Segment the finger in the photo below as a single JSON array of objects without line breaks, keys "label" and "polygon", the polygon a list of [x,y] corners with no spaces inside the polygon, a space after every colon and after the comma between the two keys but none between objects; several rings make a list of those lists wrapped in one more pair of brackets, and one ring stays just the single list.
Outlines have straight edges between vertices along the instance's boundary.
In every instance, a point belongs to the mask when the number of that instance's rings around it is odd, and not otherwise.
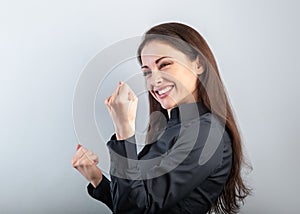
[{"label": "finger", "polygon": [[72,159],[72,163],[73,167],[75,167],[85,154],[88,150],[86,148],[82,147],[80,147],[76,152]]},{"label": "finger", "polygon": [[95,154],[90,155],[89,157],[93,162],[93,163],[97,165],[99,162],[98,156]]},{"label": "finger", "polygon": [[105,103],[106,105],[110,105],[112,99],[112,95],[111,95],[105,99]]},{"label": "finger", "polygon": [[128,90],[128,85],[125,83],[121,81],[120,81],[118,94],[120,95],[123,94],[124,91]]},{"label": "finger", "polygon": [[84,169],[90,166],[95,165],[94,162],[89,159],[84,155],[81,159],[76,162],[76,164],[74,168],[79,169]]},{"label": "finger", "polygon": [[94,163],[94,161],[89,157],[94,154],[92,151],[90,151],[86,150],[86,152],[85,150],[83,156],[87,158],[88,159],[90,163]]},{"label": "finger", "polygon": [[128,84],[124,83],[120,88],[119,92],[119,96],[121,100],[130,101],[133,96],[131,96],[135,94],[134,93],[131,88],[130,88]]},{"label": "finger", "polygon": [[85,154],[90,160],[94,162],[98,162],[98,157],[95,153],[91,151],[87,151]]},{"label": "finger", "polygon": [[76,150],[76,151],[80,149],[81,146],[82,148],[82,145],[80,144],[78,144]]},{"label": "finger", "polygon": [[81,158],[82,159],[86,158],[91,162],[97,164],[98,164],[98,156],[93,152],[89,150],[87,150],[83,155]]},{"label": "finger", "polygon": [[106,103],[104,104],[108,104],[111,97],[112,96],[110,96],[106,98],[104,102]]},{"label": "finger", "polygon": [[80,153],[84,153],[83,154],[89,151],[88,150],[88,149],[82,146],[78,149],[79,154]]},{"label": "finger", "polygon": [[111,96],[109,96],[109,97],[105,99],[104,104],[105,102],[105,105],[110,112],[111,108],[111,107],[109,103],[110,101]]},{"label": "finger", "polygon": [[91,159],[91,155],[87,155],[87,153],[83,153],[83,155],[77,160],[73,163],[74,168],[83,168],[87,166],[94,165],[95,163],[96,162]]},{"label": "finger", "polygon": [[74,166],[77,161],[79,160],[82,155],[80,152],[77,151],[83,146],[80,144],[78,144],[76,148],[76,152],[72,159],[72,165]]},{"label": "finger", "polygon": [[112,95],[111,96],[109,104],[110,102],[110,104],[114,102],[116,98],[117,95],[119,95],[119,91],[123,84],[120,80],[118,87],[117,85],[117,87],[114,91]]},{"label": "finger", "polygon": [[87,157],[88,158],[94,162],[97,158],[97,156],[94,152],[90,151],[87,151],[85,154]]},{"label": "finger", "polygon": [[134,92],[128,84],[126,84],[126,85],[128,92],[130,92],[132,96],[132,97],[136,97],[135,93]]},{"label": "finger", "polygon": [[126,86],[124,83],[124,85],[126,88],[127,89],[123,91],[126,92],[127,96],[127,100],[131,101],[135,101],[137,97],[136,96],[134,92],[130,87],[130,86],[126,84]]},{"label": "finger", "polygon": [[83,147],[80,148],[75,152],[75,153],[72,159],[72,165],[74,166],[75,163],[82,157],[84,153],[83,153],[81,148]]},{"label": "finger", "polygon": [[124,86],[124,82],[120,80],[119,83],[118,87],[119,86],[117,93],[118,96],[120,92],[120,89]]},{"label": "finger", "polygon": [[111,104],[113,103],[118,92],[121,85],[121,80],[119,84],[117,87],[114,91],[113,94],[108,97],[104,100],[104,102],[108,109],[110,109]]},{"label": "finger", "polygon": [[131,101],[135,101],[136,97],[134,93],[131,91],[129,91],[128,94],[128,100]]}]

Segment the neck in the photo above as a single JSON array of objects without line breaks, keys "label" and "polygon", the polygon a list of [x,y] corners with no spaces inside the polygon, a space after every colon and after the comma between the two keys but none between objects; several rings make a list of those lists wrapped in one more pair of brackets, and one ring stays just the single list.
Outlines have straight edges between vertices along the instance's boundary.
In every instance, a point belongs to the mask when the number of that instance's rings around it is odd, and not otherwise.
[{"label": "neck", "polygon": [[172,109],[167,109],[168,115],[169,120],[170,118],[171,114],[170,116],[171,112]]}]

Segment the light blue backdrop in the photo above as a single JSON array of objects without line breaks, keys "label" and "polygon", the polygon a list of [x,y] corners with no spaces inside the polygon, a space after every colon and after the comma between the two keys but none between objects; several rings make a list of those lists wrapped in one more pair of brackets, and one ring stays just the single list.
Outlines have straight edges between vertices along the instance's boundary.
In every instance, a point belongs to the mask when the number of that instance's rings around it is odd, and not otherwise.
[{"label": "light blue backdrop", "polygon": [[[254,188],[254,194],[247,201],[241,213],[294,213],[298,210],[299,182],[299,118],[300,65],[299,60],[300,37],[299,24],[299,2],[291,0],[240,1],[236,0],[220,1],[138,1],[103,1],[55,0],[41,1],[33,0],[23,1],[19,0],[5,1],[1,0],[0,5],[0,138],[1,145],[0,164],[1,173],[0,182],[0,213],[110,213],[107,207],[88,197],[86,190],[87,182],[71,167],[71,159],[78,142],[74,131],[72,115],[72,103],[74,90],[80,74],[89,60],[104,48],[120,40],[140,35],[151,26],[165,21],[178,21],[186,23],[198,29],[208,41],[217,59],[221,74],[226,86],[241,129],[247,152],[254,168],[249,180]],[[95,148],[104,167],[108,164],[107,150]],[[108,127],[112,127],[111,122],[106,114]]]}]

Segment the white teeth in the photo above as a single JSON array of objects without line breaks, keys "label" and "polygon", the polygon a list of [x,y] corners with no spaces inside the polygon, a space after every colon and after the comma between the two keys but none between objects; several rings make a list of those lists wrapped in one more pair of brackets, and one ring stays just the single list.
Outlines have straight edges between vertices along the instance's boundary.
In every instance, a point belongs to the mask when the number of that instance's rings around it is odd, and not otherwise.
[{"label": "white teeth", "polygon": [[167,92],[173,88],[173,86],[169,86],[167,87],[162,90],[156,92],[160,95],[163,94]]}]

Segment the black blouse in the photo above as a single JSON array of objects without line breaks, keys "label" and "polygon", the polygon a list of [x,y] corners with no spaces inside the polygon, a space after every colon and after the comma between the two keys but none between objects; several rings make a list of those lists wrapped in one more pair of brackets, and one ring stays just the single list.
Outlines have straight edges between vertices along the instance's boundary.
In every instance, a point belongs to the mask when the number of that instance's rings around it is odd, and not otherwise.
[{"label": "black blouse", "polygon": [[148,213],[181,213],[206,213],[216,201],[218,197],[221,193],[229,175],[231,169],[232,159],[232,149],[231,140],[227,131],[223,124],[201,103],[193,103],[189,104],[183,104],[171,110],[170,119],[167,121],[165,129],[161,132],[158,139],[153,143],[146,145],[138,155],[135,142],[135,136],[125,140],[116,140],[115,134],[107,144],[110,152],[111,164],[110,168],[111,182],[103,175],[103,179],[95,189],[90,183],[87,188],[90,195],[94,198],[103,202],[115,213],[141,214]]}]

